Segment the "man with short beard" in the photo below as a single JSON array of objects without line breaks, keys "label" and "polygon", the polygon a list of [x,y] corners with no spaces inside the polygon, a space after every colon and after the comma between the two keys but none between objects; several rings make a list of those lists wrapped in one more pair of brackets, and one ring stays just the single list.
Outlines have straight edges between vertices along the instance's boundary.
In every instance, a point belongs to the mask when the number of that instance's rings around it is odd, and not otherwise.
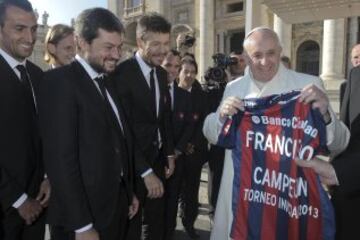
[{"label": "man with short beard", "polygon": [[170,48],[170,34],[171,26],[169,22],[161,16],[153,13],[142,16],[139,20],[137,25],[136,34],[138,49],[134,57],[122,62],[117,68],[113,76],[117,92],[121,98],[138,147],[144,157],[135,161],[137,175],[136,182],[136,190],[143,210],[130,223],[130,227],[127,239],[132,240],[140,239],[141,235],[142,215],[143,217],[143,227],[145,239],[161,240],[163,238],[164,226],[164,200],[163,196],[164,190],[163,184],[166,177],[170,177],[174,171],[175,165],[175,159],[173,141],[171,129],[171,110],[170,106],[171,102],[167,86],[167,72],[160,66]]},{"label": "man with short beard", "polygon": [[47,205],[50,194],[49,182],[45,180],[41,155],[41,144],[38,126],[38,90],[43,74],[40,68],[26,59],[32,54],[35,43],[37,27],[36,18],[30,2],[23,0],[5,0],[0,3],[0,108],[2,113],[0,119],[0,236],[1,240],[10,240],[43,239],[45,228],[43,210]]},{"label": "man with short beard", "polygon": [[113,71],[120,57],[120,53],[123,42],[124,27],[118,18],[108,10],[101,8],[94,8],[83,11],[77,18],[75,24],[75,33],[78,50],[75,61],[68,65],[48,71],[45,75],[44,83],[40,90],[40,117],[44,146],[44,159],[48,177],[53,186],[51,201],[48,214],[48,220],[52,228],[52,240],[114,240],[123,239],[125,233],[128,217],[133,217],[137,211],[138,203],[132,192],[133,156],[132,137],[120,101],[113,92],[106,76]]}]

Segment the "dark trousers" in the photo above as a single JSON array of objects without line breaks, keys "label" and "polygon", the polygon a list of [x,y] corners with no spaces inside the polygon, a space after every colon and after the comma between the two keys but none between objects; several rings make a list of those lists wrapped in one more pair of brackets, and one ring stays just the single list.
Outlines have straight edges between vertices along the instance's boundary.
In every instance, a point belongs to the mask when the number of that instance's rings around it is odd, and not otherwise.
[{"label": "dark trousers", "polygon": [[214,210],[216,207],[219,190],[221,181],[224,163],[225,151],[225,149],[214,145],[211,145],[211,147],[208,154],[209,167],[211,172],[210,174],[211,180],[211,185],[207,186],[211,189],[210,202],[211,206],[212,206]]},{"label": "dark trousers", "polygon": [[170,178],[166,180],[165,189],[165,200],[166,204],[165,219],[165,235],[164,240],[168,240],[172,239],[176,227],[179,197],[183,180],[184,172],[185,160],[184,156],[179,156],[176,160],[175,169],[174,173]]},{"label": "dark trousers", "polygon": [[[149,240],[162,240],[164,233],[165,204],[165,199],[164,197],[153,199],[147,198],[147,191],[143,179],[137,176],[136,183],[136,194],[140,202],[139,210],[136,215],[130,222],[128,233],[126,239],[129,240],[138,240],[142,239]],[[152,167],[153,171],[160,179],[164,184],[165,180],[165,174],[164,165],[162,159],[159,159]]]},{"label": "dark trousers", "polygon": [[[120,192],[117,207],[114,211],[113,217],[109,225],[102,229],[95,228],[98,232],[101,240],[103,239],[108,240],[123,240],[128,226],[128,198],[124,186],[120,187]],[[75,240],[75,235],[74,231],[69,231],[60,226],[51,226],[51,240]]]},{"label": "dark trousers", "polygon": [[19,215],[17,209],[11,208],[6,212],[1,214],[0,240],[5,240],[43,240],[45,235],[45,213],[42,214],[33,224],[29,226],[25,224],[24,220]]},{"label": "dark trousers", "polygon": [[199,203],[198,199],[199,193],[200,182],[202,167],[205,162],[205,151],[197,151],[192,154],[185,157],[184,177],[182,189],[181,194],[181,201],[182,219],[183,223],[187,226],[193,226],[198,215],[198,211]]},{"label": "dark trousers", "polygon": [[[339,240],[358,239],[359,231],[359,222],[356,220],[360,214],[360,192],[355,192],[351,194],[343,194],[338,192],[332,193],[332,202],[334,207],[335,213],[336,233],[335,240]],[[340,184],[339,188],[342,186]]]}]

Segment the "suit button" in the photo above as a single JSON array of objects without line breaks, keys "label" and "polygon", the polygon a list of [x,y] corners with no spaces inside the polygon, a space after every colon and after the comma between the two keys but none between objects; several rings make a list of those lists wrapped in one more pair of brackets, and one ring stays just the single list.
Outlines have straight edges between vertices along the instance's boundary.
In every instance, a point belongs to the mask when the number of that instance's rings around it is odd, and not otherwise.
[{"label": "suit button", "polygon": [[114,149],[116,154],[120,154],[120,152],[119,148],[115,147]]},{"label": "suit button", "polygon": [[157,141],[153,141],[153,145],[156,146],[157,146],[158,142],[157,144]]}]

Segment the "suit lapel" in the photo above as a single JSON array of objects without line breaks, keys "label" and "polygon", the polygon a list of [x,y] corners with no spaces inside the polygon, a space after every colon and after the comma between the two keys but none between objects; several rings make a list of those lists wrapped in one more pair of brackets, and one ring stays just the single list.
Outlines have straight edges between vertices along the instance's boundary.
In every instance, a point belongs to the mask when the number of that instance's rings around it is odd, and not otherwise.
[{"label": "suit lapel", "polygon": [[[349,120],[348,116],[349,112],[349,106],[350,88],[350,83],[348,82],[346,85],[345,91],[344,94],[340,111],[340,118],[345,124],[349,126],[349,124],[348,120]],[[351,80],[347,80],[349,81]]]},{"label": "suit lapel", "polygon": [[91,102],[89,104],[99,107],[95,107],[92,109],[99,111],[103,116],[105,113],[105,107],[102,95],[101,94],[92,80],[86,71],[77,60],[76,62],[76,60],[71,63],[71,66],[75,73],[75,76],[80,85],[79,89],[82,89],[82,92],[86,93],[87,97]]},{"label": "suit lapel", "polygon": [[[150,88],[143,74],[139,64],[134,56],[131,60],[135,63],[131,65],[135,66],[134,67],[133,71],[134,77],[133,79],[129,79],[129,81],[136,81],[137,89],[137,91],[139,91],[143,97],[141,98],[140,98],[143,102],[144,106],[148,109],[151,114],[154,114],[154,111],[151,104],[149,104],[152,98]],[[156,112],[155,115],[156,117]]]},{"label": "suit lapel", "polygon": [[349,106],[349,116],[350,126],[360,113],[360,109],[359,105],[360,99],[360,67],[358,67],[353,69],[351,74],[350,81],[348,85],[351,85],[350,89]]},{"label": "suit lapel", "polygon": [[[15,84],[19,86],[21,86],[21,83],[19,79],[11,67],[1,55],[0,56],[0,68],[2,77],[1,81],[10,81],[10,83]],[[6,76],[8,77],[3,77]]]}]

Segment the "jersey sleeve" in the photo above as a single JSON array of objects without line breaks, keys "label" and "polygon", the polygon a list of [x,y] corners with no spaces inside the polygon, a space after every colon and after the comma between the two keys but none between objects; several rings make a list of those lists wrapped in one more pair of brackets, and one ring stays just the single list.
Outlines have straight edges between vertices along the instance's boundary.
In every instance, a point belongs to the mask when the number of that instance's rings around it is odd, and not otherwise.
[{"label": "jersey sleeve", "polygon": [[217,146],[223,147],[227,149],[231,149],[235,147],[238,132],[237,131],[241,120],[244,113],[240,111],[235,115],[230,118],[230,117],[226,120],[218,137]]}]

